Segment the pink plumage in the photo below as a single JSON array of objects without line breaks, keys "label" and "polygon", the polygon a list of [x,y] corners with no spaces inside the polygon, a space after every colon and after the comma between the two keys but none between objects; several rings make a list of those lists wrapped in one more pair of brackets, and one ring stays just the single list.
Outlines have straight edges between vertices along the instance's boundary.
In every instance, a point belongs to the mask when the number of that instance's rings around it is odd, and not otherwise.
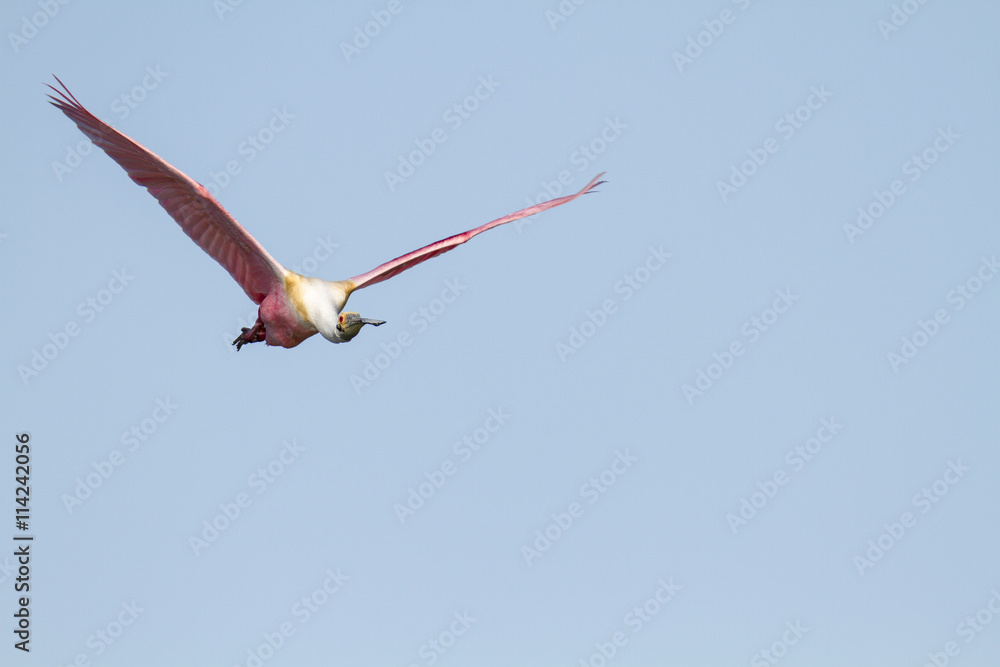
[{"label": "pink plumage", "polygon": [[601,173],[577,193],[537,204],[413,251],[348,280],[333,282],[302,276],[283,268],[222,206],[204,187],[143,146],[108,125],[89,112],[56,76],[62,90],[49,86],[55,94],[49,96],[52,103],[74,122],[81,131],[122,167],[133,181],[146,188],[195,243],[224,267],[259,308],[257,323],[251,328],[246,328],[234,342],[239,350],[243,344],[266,340],[269,345],[293,347],[317,332],[334,343],[350,341],[364,324],[381,325],[382,321],[361,318],[357,313],[342,312],[348,298],[353,291],[384,281],[412,267],[461,245],[484,231],[572,201],[601,184]]}]

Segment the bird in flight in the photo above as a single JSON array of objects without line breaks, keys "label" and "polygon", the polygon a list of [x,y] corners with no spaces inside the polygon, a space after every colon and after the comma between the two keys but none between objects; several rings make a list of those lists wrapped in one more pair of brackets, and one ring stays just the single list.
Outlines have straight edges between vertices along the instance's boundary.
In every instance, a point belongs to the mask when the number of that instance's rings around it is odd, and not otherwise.
[{"label": "bird in flight", "polygon": [[259,305],[257,322],[232,341],[238,350],[245,344],[264,341],[269,345],[291,348],[317,333],[333,343],[347,342],[353,339],[365,324],[380,326],[384,321],[360,317],[359,313],[343,311],[351,292],[384,281],[414,266],[448,251],[493,228],[569,202],[603,184],[600,173],[577,193],[543,202],[410,252],[347,280],[329,281],[292,272],[280,265],[244,227],[240,225],[204,187],[152,152],[94,116],[75,98],[62,81],[55,77],[62,90],[48,86],[56,95],[49,95],[50,102],[72,120],[83,133],[122,167],[133,181],[147,189],[193,241],[227,270],[254,303]]}]

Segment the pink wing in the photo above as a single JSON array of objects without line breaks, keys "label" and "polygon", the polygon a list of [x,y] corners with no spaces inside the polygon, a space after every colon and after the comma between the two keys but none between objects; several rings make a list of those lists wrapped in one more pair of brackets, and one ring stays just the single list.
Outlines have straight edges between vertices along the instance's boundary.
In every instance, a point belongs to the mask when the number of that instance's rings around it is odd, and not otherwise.
[{"label": "pink wing", "polygon": [[100,120],[83,107],[56,76],[62,90],[49,86],[59,97],[49,96],[51,103],[71,119],[84,134],[122,167],[133,181],[146,188],[192,240],[224,267],[254,302],[259,304],[277,286],[283,284],[284,269],[266,251],[221,205],[205,188],[144,147]]},{"label": "pink wing", "polygon": [[468,241],[479,234],[493,228],[569,202],[590,191],[605,181],[598,180],[604,175],[603,171],[577,193],[540,203],[487,223],[469,231],[449,237],[406,254],[383,264],[370,271],[349,279],[357,290],[386,280],[416,265],[446,252]]}]

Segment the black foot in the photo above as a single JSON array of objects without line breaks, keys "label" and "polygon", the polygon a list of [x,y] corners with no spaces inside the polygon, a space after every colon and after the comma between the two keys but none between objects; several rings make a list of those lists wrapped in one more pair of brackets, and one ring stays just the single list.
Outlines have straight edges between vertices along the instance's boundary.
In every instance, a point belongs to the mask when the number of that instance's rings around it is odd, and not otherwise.
[{"label": "black foot", "polygon": [[236,346],[238,352],[243,345],[247,343],[245,336],[250,329],[245,327],[242,327],[240,336],[235,339],[232,344]]},{"label": "black foot", "polygon": [[232,344],[237,346],[237,351],[239,351],[243,345],[251,343],[264,341],[266,339],[265,328],[262,322],[259,321],[251,328],[242,327],[240,335],[234,340]]}]

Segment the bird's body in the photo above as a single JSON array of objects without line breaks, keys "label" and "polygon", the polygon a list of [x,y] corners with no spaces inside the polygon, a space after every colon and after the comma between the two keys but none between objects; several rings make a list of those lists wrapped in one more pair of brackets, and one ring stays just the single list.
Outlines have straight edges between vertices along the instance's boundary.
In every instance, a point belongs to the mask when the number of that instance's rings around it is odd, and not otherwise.
[{"label": "bird's body", "polygon": [[353,288],[349,281],[328,281],[318,278],[305,276],[286,270],[281,284],[271,291],[260,304],[259,317],[266,327],[266,339],[268,344],[291,348],[317,332],[332,342],[342,342],[335,332],[339,317]]},{"label": "bird's body", "polygon": [[265,341],[270,345],[291,348],[317,333],[333,343],[347,342],[357,335],[364,324],[381,325],[383,321],[366,319],[343,310],[352,292],[385,280],[420,263],[454,248],[489,229],[568,202],[589,191],[601,183],[599,174],[578,193],[541,203],[406,254],[348,280],[330,281],[301,275],[284,268],[237,222],[205,188],[138,143],[112,128],[85,109],[57,78],[62,90],[49,86],[59,97],[50,96],[51,103],[75,122],[79,129],[121,166],[133,181],[147,189],[190,237],[207,253],[222,265],[259,307],[257,321],[253,327],[245,329],[234,342],[239,350],[246,343]]}]

